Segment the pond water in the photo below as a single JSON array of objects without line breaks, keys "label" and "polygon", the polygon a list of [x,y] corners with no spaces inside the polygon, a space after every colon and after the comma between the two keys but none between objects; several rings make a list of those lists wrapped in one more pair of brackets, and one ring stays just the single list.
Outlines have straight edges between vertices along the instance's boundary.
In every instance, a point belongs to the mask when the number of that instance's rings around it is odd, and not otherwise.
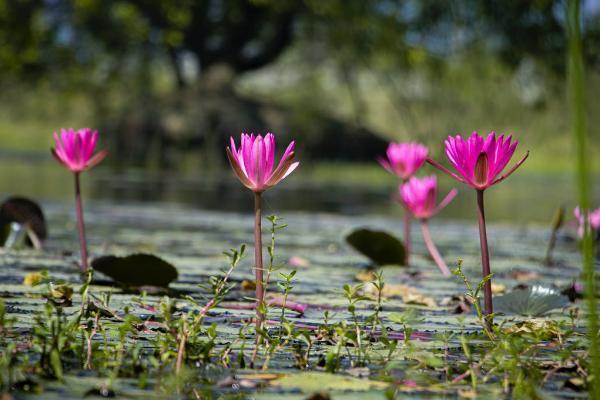
[{"label": "pond water", "polygon": [[[84,176],[83,183],[86,201],[98,200],[119,203],[158,203],[212,210],[237,211],[250,211],[252,206],[252,194],[241,186],[228,168],[212,172],[201,170],[183,174],[171,172],[151,172],[136,170],[114,172],[108,167],[99,167]],[[347,215],[370,214],[390,216],[399,216],[402,212],[401,207],[393,201],[395,190],[395,179],[384,171],[372,166],[353,167],[334,164],[316,168],[304,167],[263,197],[267,213],[278,214],[284,211],[317,211],[339,213]],[[516,173],[501,184],[486,191],[486,208],[489,220],[510,222],[519,224],[533,222],[549,224],[558,205],[566,205],[569,219],[577,197],[573,175],[568,173],[556,174],[531,173],[525,170]],[[0,193],[22,195],[41,200],[72,202],[72,176],[50,159],[42,158],[5,157],[0,159]],[[474,191],[445,177],[440,177],[441,186],[440,197],[446,194],[453,186],[459,188],[459,195],[438,218],[474,220]],[[600,200],[600,187],[596,186],[593,196],[596,201]],[[425,173],[435,173],[431,168]]]},{"label": "pond water", "polygon": [[[416,387],[401,387],[397,398],[455,398],[458,391],[469,391],[468,382],[452,385],[450,389],[439,389],[439,370],[421,367],[412,358],[443,347],[442,342],[435,340],[437,334],[455,335],[449,341],[450,358],[456,367],[462,365],[460,335],[480,331],[480,326],[471,313],[456,315],[453,306],[444,304],[444,300],[464,293],[465,287],[457,277],[443,277],[428,257],[415,227],[414,257],[410,268],[383,267],[388,292],[381,311],[390,335],[400,335],[403,328],[392,315],[412,308],[418,318],[410,324],[415,330],[411,353],[402,344],[396,361],[388,365],[388,383],[380,381],[381,367],[349,369],[346,360],[343,370],[334,375],[325,375],[318,360],[333,347],[325,342],[317,344],[310,359],[310,372],[304,372],[293,366],[291,345],[275,353],[267,371],[262,372],[232,367],[216,372],[210,385],[205,382],[193,383],[208,392],[205,398],[217,398],[224,393],[241,398],[271,399],[280,398],[304,400],[319,391],[328,391],[332,398],[385,399],[389,380],[415,382]],[[200,302],[208,301],[207,292],[197,286],[227,266],[221,251],[252,240],[252,216],[231,212],[206,211],[151,205],[118,205],[98,201],[86,208],[91,256],[152,251],[179,268],[179,277],[170,287],[177,292],[190,295]],[[277,235],[276,262],[285,263],[292,258],[302,258],[290,300],[310,305],[303,315],[288,314],[288,318],[296,324],[316,326],[323,322],[325,310],[331,312],[330,323],[351,320],[342,292],[343,284],[356,284],[368,261],[344,243],[344,234],[357,227],[365,226],[390,231],[401,230],[401,219],[391,217],[352,216],[287,211],[282,215],[289,226]],[[9,315],[16,318],[16,341],[26,338],[45,302],[37,294],[41,289],[22,285],[24,275],[45,268],[53,277],[64,279],[76,287],[73,306],[64,308],[66,315],[73,315],[79,308],[79,275],[75,266],[77,241],[71,205],[64,202],[46,202],[46,207],[51,234],[44,251],[0,252],[0,295],[6,303]],[[555,254],[556,266],[547,267],[542,263],[548,238],[547,229],[533,226],[512,227],[491,223],[489,229],[495,283],[508,290],[520,284],[565,288],[581,275],[576,242],[560,240]],[[251,318],[253,310],[235,308],[248,303],[253,291],[244,288],[242,280],[253,280],[251,248],[231,277],[236,286],[226,297],[224,303],[210,312],[208,322],[217,323],[217,350],[231,344],[235,355],[243,351],[237,337],[242,320]],[[458,257],[464,259],[464,272],[475,281],[480,273],[477,228],[470,223],[433,221],[432,234],[446,260],[452,266]],[[67,372],[64,381],[34,379],[44,384],[43,392],[17,398],[47,399],[82,399],[87,391],[106,384],[110,370],[81,371],[76,368]],[[149,380],[143,385],[140,376],[129,377],[125,373],[112,384],[119,398],[144,399],[183,398],[169,395],[168,381]],[[121,315],[126,306],[135,315],[148,317],[149,308],[141,308],[130,293],[106,285],[106,278],[91,286],[91,293],[100,298],[103,293],[111,292],[111,307]],[[559,398],[573,398],[579,394],[563,384],[574,372],[557,372],[543,387]],[[156,322],[132,338],[132,343],[152,349],[153,338],[159,331]],[[496,380],[478,386],[480,398],[505,398]],[[404,297],[401,293],[406,286],[428,297],[428,306]],[[556,308],[546,315],[545,321],[569,321],[566,309]],[[515,314],[496,319],[509,325],[528,319]],[[358,312],[361,319],[372,313],[372,304],[360,304]],[[190,307],[189,299],[182,295],[177,296],[177,311]],[[162,296],[149,294],[145,299],[148,305],[157,305]],[[120,326],[118,320],[103,317],[103,324]],[[206,374],[203,369],[190,366],[194,374]],[[579,319],[574,329],[581,332],[584,320]],[[280,311],[274,309],[268,318],[277,319]],[[247,355],[252,351],[251,339],[245,344]],[[107,342],[99,332],[93,340]],[[292,267],[284,266],[279,272],[289,272]],[[279,289],[273,284],[270,290],[274,293]],[[352,377],[360,372],[362,379]]]}]

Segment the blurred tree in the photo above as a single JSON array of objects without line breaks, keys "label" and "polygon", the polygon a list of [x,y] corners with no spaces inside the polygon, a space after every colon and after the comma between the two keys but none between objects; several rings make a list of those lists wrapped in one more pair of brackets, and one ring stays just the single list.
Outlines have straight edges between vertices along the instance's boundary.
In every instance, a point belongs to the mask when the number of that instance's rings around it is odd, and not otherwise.
[{"label": "blurred tree", "polygon": [[0,62],[1,72],[13,75],[24,76],[36,73],[41,73],[43,68],[42,50],[50,41],[45,28],[41,23],[43,7],[43,0],[28,0],[18,1],[0,0]]},{"label": "blurred tree", "polygon": [[[446,56],[454,52],[479,49],[498,54],[508,63],[515,65],[525,56],[533,56],[561,71],[564,66],[565,44],[560,0],[541,0],[517,2],[466,0],[443,1],[437,0],[381,0],[375,1],[345,0],[88,0],[0,0],[0,68],[2,72],[29,77],[46,73],[60,65],[61,71],[73,65],[97,68],[99,62],[105,69],[111,62],[123,68],[134,58],[150,53],[153,58],[166,56],[171,60],[178,84],[185,85],[180,56],[189,51],[196,56],[201,69],[205,70],[216,64],[227,64],[237,73],[260,68],[272,62],[296,40],[308,40],[315,49],[334,56],[343,63],[366,63],[391,61],[394,65],[410,66],[411,50],[419,48],[437,56]],[[597,12],[585,25],[584,36],[592,38],[600,36],[600,19]],[[597,47],[591,40],[587,55],[587,61],[597,61]]]},{"label": "blurred tree", "polygon": [[[434,71],[451,58],[463,54],[496,58],[514,69],[527,57],[536,59],[558,74],[563,74],[565,62],[564,18],[560,11],[562,0],[542,0],[502,2],[491,0],[302,0],[0,0],[0,83],[13,80],[32,83],[45,79],[62,88],[85,88],[92,99],[96,113],[104,123],[112,110],[118,109],[116,128],[126,131],[114,138],[123,155],[143,159],[155,140],[165,144],[164,131],[171,125],[188,126],[193,124],[171,124],[173,114],[159,115],[165,105],[179,113],[187,105],[182,101],[187,95],[200,96],[197,91],[184,95],[155,89],[159,81],[164,89],[163,68],[167,64],[178,91],[202,88],[202,96],[227,98],[232,109],[240,110],[237,94],[222,85],[231,85],[236,75],[272,64],[286,49],[301,45],[308,63],[331,62],[348,89],[355,111],[354,125],[360,127],[363,104],[356,77],[360,69],[380,69],[391,75],[399,71],[426,67]],[[585,55],[587,62],[596,65],[599,61],[600,16],[598,12],[591,12],[584,19],[584,40],[587,44]],[[261,127],[266,125],[261,106],[257,105],[239,120]],[[234,75],[228,79],[219,79],[218,90],[204,80],[221,75],[210,73],[211,69],[224,67]],[[207,120],[206,129],[224,130],[224,115],[213,114],[203,116]],[[193,110],[184,110],[182,118],[194,119],[205,104],[200,104]],[[215,98],[215,110],[227,114],[228,105]],[[190,73],[189,59],[196,67],[197,73]],[[113,96],[114,89],[122,87],[118,97]]]}]

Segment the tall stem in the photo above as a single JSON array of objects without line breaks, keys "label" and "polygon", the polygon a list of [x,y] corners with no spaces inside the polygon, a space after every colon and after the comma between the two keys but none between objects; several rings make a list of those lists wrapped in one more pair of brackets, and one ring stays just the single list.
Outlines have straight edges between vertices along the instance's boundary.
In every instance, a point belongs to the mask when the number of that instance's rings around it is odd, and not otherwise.
[{"label": "tall stem", "polygon": [[[403,223],[404,233],[403,237],[405,246],[405,265],[409,265],[410,261],[411,245],[411,214],[408,209],[404,206],[404,210]],[[403,180],[404,185],[408,180]]]},{"label": "tall stem", "polygon": [[594,245],[587,215],[590,208],[590,177],[586,106],[585,81],[585,72],[583,54],[583,45],[580,22],[581,18],[581,0],[568,0],[566,9],[568,46],[568,88],[572,127],[576,149],[576,165],[579,206],[584,214],[584,234],[582,240],[582,253],[583,271],[587,309],[587,332],[589,339],[591,373],[595,378],[590,386],[589,392],[590,398],[600,399],[600,345],[598,335],[598,322],[596,298],[596,284],[594,276],[594,264],[593,259]]},{"label": "tall stem", "polygon": [[75,179],[75,193],[76,213],[79,235],[81,262],[80,266],[82,273],[88,272],[88,263],[87,244],[86,240],[84,219],[80,185],[80,173],[76,172],[74,175]]},{"label": "tall stem", "polygon": [[[490,266],[485,217],[484,204],[484,190],[477,190],[478,219],[479,225],[482,266],[483,279],[491,273]],[[484,284],[484,315],[488,316],[493,313],[491,279]]]},{"label": "tall stem", "polygon": [[410,232],[411,234],[411,216],[409,211],[406,208],[404,211],[404,223],[403,221],[404,228],[404,232],[405,254],[405,265],[409,265],[410,261],[411,243]]},{"label": "tall stem", "polygon": [[423,238],[425,242],[427,249],[441,271],[443,275],[448,276],[451,274],[447,266],[436,247],[431,238],[430,232],[427,220],[421,220],[421,223]]},{"label": "tall stem", "polygon": [[263,277],[263,268],[262,245],[261,211],[261,193],[255,192],[255,263],[256,285],[256,329],[259,330],[264,320],[264,316],[261,311],[264,300]]}]

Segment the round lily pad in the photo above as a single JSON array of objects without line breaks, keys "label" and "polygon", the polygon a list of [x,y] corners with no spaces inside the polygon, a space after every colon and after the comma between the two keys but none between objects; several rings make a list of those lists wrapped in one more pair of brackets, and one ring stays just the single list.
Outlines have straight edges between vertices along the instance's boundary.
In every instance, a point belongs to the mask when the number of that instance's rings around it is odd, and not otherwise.
[{"label": "round lily pad", "polygon": [[346,236],[346,240],[349,245],[372,261],[375,265],[405,265],[405,247],[402,241],[389,233],[382,231],[371,230],[366,228],[362,228],[354,231]]},{"label": "round lily pad", "polygon": [[123,257],[119,257],[112,255],[103,256],[93,260],[91,264],[93,269],[106,275],[123,286],[132,287],[150,286],[159,287],[167,287],[173,281],[177,279],[178,275],[177,269],[173,265],[155,255],[140,253]]}]

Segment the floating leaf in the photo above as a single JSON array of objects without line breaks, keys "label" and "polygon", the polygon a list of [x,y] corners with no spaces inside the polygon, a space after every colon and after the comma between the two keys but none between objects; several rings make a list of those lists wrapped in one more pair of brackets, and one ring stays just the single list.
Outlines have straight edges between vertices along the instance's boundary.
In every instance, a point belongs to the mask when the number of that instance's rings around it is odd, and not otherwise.
[{"label": "floating leaf", "polygon": [[444,298],[440,303],[441,306],[447,306],[452,307],[452,312],[455,314],[459,314],[468,313],[471,311],[473,303],[472,303],[471,299],[463,295],[456,295],[450,297]]},{"label": "floating leaf", "polygon": [[32,200],[22,197],[10,197],[0,205],[0,233],[0,243],[4,243],[10,233],[10,226],[13,222],[24,226],[28,236],[27,245],[32,246],[46,239],[47,235],[47,229],[44,215],[40,206]]},{"label": "floating leaf", "polygon": [[254,291],[256,288],[256,282],[251,280],[244,279],[241,283],[240,288],[243,291]]},{"label": "floating leaf", "polygon": [[44,279],[44,275],[42,273],[38,272],[34,272],[26,274],[24,278],[22,283],[26,286],[32,287],[37,285],[41,283]]},{"label": "floating leaf", "polygon": [[557,321],[545,319],[531,319],[533,320],[522,321],[515,324],[504,330],[508,333],[519,336],[524,334],[538,336],[543,340],[550,340],[559,337],[564,333]]},{"label": "floating leaf", "polygon": [[370,230],[371,229],[361,228],[350,233],[346,238],[347,243],[359,252],[371,260],[374,264],[381,265],[405,265],[405,247],[402,241],[387,232]]},{"label": "floating leaf", "polygon": [[505,285],[492,282],[491,285],[493,295],[494,294],[504,294],[506,291],[506,287]]},{"label": "floating leaf", "polygon": [[48,300],[58,306],[72,306],[72,299],[74,291],[73,288],[66,284],[50,284],[50,291],[48,294]]},{"label": "floating leaf", "polygon": [[568,304],[568,298],[560,294],[560,291],[550,288],[537,285],[532,287],[516,289],[507,294],[494,299],[495,311],[510,314],[516,314],[530,316],[539,316],[553,309],[562,307]]},{"label": "floating leaf", "polygon": [[532,271],[516,269],[515,269],[510,272],[509,276],[513,279],[522,282],[530,281],[539,279],[539,273]]},{"label": "floating leaf", "polygon": [[375,277],[375,272],[371,270],[361,270],[355,275],[355,279],[358,281],[363,282],[371,282],[375,280],[376,276]]},{"label": "floating leaf", "polygon": [[[411,304],[424,305],[430,307],[436,307],[437,305],[433,298],[427,297],[415,288],[406,285],[398,284],[385,284],[381,292],[382,296],[385,298],[400,297],[405,304]],[[374,285],[369,284],[366,286],[367,292],[371,295],[376,295],[377,291]]]},{"label": "floating leaf", "polygon": [[110,255],[97,258],[92,261],[91,265],[93,269],[107,275],[115,281],[127,287],[140,287],[145,286],[166,288],[173,281],[179,276],[177,270],[173,265],[158,257],[150,254],[144,254],[140,253],[127,256],[128,257],[119,257]]},{"label": "floating leaf", "polygon": [[328,391],[334,390],[347,391],[365,391],[373,389],[384,389],[388,387],[387,383],[365,379],[356,378],[349,376],[334,375],[320,372],[303,372],[291,375],[286,375],[276,380],[272,381],[272,385],[288,389],[298,389],[305,393]]},{"label": "floating leaf", "polygon": [[93,397],[111,398],[115,398],[116,394],[113,390],[108,387],[104,386],[97,388],[93,388],[89,390],[85,393],[84,397],[88,397],[95,396]]},{"label": "floating leaf", "polygon": [[252,380],[263,380],[267,381],[276,379],[280,378],[283,374],[269,373],[245,373],[238,375],[238,378]]},{"label": "floating leaf", "polygon": [[477,392],[473,389],[466,389],[462,388],[464,389],[459,389],[457,393],[460,398],[474,399],[477,398]]}]

